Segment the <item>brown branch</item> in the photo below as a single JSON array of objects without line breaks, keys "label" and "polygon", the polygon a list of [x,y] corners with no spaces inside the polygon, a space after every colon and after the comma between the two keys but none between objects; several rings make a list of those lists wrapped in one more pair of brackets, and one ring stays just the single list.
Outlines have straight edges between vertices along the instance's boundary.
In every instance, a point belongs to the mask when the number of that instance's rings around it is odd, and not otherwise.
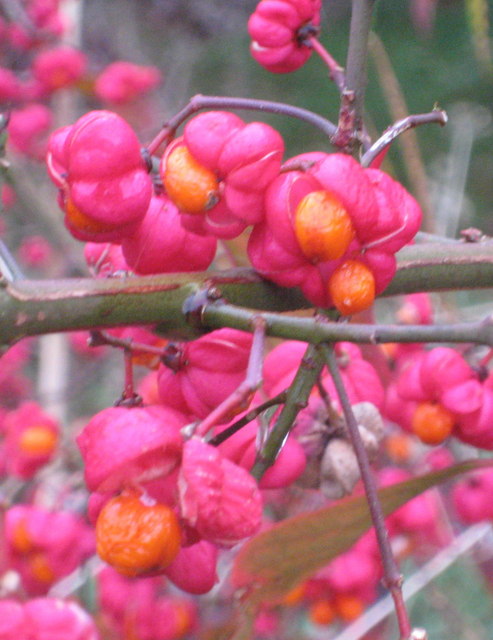
[{"label": "brown branch", "polygon": [[146,148],[149,153],[153,155],[163,143],[168,143],[174,136],[178,127],[191,116],[204,109],[227,109],[256,111],[293,117],[312,125],[320,130],[330,141],[336,130],[336,126],[325,118],[308,110],[283,103],[249,98],[242,98],[218,96],[206,96],[199,94],[192,97],[184,108],[164,124],[161,130]]},{"label": "brown branch", "polygon": [[352,153],[357,142],[363,140],[363,121],[364,101],[367,79],[368,40],[369,36],[372,12],[375,0],[352,0],[352,10],[348,51],[346,67],[346,85],[341,98],[341,104],[337,131],[332,140],[343,152]]},{"label": "brown branch", "polygon": [[357,459],[380,552],[383,566],[385,584],[393,597],[401,638],[405,639],[409,638],[411,631],[411,626],[402,593],[402,578],[393,555],[383,512],[379,498],[376,484],[365,447],[342,379],[333,346],[321,345],[320,349],[324,355],[338,395],[344,415],[351,442]]}]

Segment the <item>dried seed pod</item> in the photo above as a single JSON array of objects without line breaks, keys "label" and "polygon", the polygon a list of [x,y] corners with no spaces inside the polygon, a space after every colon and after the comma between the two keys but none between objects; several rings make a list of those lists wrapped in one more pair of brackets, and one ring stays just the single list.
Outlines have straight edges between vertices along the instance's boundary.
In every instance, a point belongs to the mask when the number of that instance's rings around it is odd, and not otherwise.
[{"label": "dried seed pod", "polygon": [[369,402],[362,402],[352,406],[354,415],[357,421],[358,425],[363,426],[376,437],[377,442],[381,441],[385,433],[384,423],[378,408],[373,404]]},{"label": "dried seed pod", "polygon": [[351,445],[348,441],[340,438],[336,438],[330,441],[325,451],[321,462],[320,475],[320,489],[328,499],[337,499],[351,493],[360,476],[357,460]]},{"label": "dried seed pod", "polygon": [[370,458],[374,457],[378,451],[379,447],[379,439],[369,430],[363,425],[358,424],[360,435],[367,453]]}]

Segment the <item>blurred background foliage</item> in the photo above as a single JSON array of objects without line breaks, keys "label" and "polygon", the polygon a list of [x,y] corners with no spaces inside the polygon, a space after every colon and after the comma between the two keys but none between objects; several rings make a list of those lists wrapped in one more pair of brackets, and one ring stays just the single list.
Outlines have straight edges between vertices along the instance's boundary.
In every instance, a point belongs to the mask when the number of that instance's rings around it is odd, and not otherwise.
[{"label": "blurred background foliage", "polygon": [[[422,159],[428,179],[430,206],[437,218],[435,231],[455,236],[457,229],[472,225],[479,226],[488,234],[493,234],[493,180],[493,129],[490,122],[493,93],[493,68],[489,54],[490,27],[488,21],[493,9],[486,0],[380,0],[376,3],[373,28],[390,62],[409,113],[428,112],[436,104],[449,112],[450,123],[445,129],[428,125],[417,132]],[[245,22],[256,3],[252,0],[141,0],[137,2],[130,0],[85,0],[81,46],[101,65],[122,57],[143,64],[155,64],[163,70],[164,78],[158,122],[149,122],[149,132],[185,103],[188,97],[197,93],[245,96],[284,101],[308,108],[336,121],[339,103],[337,90],[328,79],[324,65],[314,55],[306,66],[293,74],[273,75],[258,66],[248,54],[249,41]],[[344,66],[348,39],[350,4],[348,0],[329,0],[324,2],[322,41],[334,57]],[[382,84],[382,62],[374,55],[370,58],[366,109],[369,129],[375,134],[383,131],[396,117],[385,96],[386,88]],[[317,132],[304,124],[270,115],[266,120],[282,131],[290,154],[317,149],[330,149]],[[395,145],[384,167],[414,191],[413,170],[406,166],[399,145]]]}]

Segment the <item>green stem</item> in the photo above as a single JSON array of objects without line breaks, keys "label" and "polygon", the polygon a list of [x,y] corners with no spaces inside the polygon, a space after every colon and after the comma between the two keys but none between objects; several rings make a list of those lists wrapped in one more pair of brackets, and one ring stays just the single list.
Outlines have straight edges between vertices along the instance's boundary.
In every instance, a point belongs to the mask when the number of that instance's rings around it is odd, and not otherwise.
[{"label": "green stem", "polygon": [[489,316],[478,322],[468,322],[439,325],[395,325],[344,323],[329,322],[320,318],[284,316],[279,314],[254,312],[245,308],[219,303],[204,307],[202,314],[204,325],[209,329],[217,329],[225,326],[250,332],[252,319],[259,316],[266,321],[266,335],[287,339],[294,339],[317,344],[329,341],[334,342],[347,341],[364,344],[431,342],[472,343],[493,346],[493,318]]},{"label": "green stem", "polygon": [[[410,341],[447,341],[492,343],[489,322],[467,324],[463,323],[441,327],[388,327],[328,324],[308,318],[278,314],[310,307],[298,289],[279,287],[263,279],[251,269],[237,269],[219,273],[177,274],[104,279],[24,280],[4,281],[0,287],[0,344],[6,346],[24,337],[64,331],[131,325],[150,325],[160,333],[172,338],[193,338],[208,330],[222,326],[229,326],[248,329],[246,325],[252,321],[252,310],[261,310],[268,327],[268,335],[317,342],[329,340],[353,340],[359,342]],[[433,243],[410,246],[398,253],[398,272],[383,295],[391,295],[423,291],[474,289],[493,286],[493,241],[474,243]]]},{"label": "green stem", "polygon": [[319,376],[324,364],[324,360],[322,356],[313,345],[309,345],[302,360],[296,375],[287,392],[286,401],[264,445],[259,452],[251,473],[258,480],[263,476],[265,472],[275,461],[289,433],[293,426],[299,411],[307,405],[310,393]]},{"label": "green stem", "polygon": [[131,325],[153,325],[157,331],[170,337],[183,338],[193,338],[203,332],[203,327],[194,327],[188,320],[185,311],[186,302],[201,292],[212,293],[220,286],[223,295],[235,303],[245,302],[251,308],[277,310],[292,310],[308,305],[297,289],[282,289],[264,281],[250,269],[220,273],[182,274],[120,278],[98,279],[88,278],[38,281],[32,280],[17,280],[0,285],[0,344],[8,345],[24,337],[63,331]]},{"label": "green stem", "polygon": [[423,291],[442,291],[451,290],[488,288],[493,286],[493,242],[489,240],[484,242],[470,243],[431,243],[409,246],[397,253],[398,267],[396,275],[383,294],[390,295]]}]

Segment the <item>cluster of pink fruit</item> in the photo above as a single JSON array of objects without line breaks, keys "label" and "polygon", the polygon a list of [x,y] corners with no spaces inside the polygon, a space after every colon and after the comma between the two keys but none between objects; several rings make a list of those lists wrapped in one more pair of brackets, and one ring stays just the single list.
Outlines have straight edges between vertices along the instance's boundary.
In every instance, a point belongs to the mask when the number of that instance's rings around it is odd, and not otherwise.
[{"label": "cluster of pink fruit", "polygon": [[424,442],[431,445],[438,445],[451,435],[470,445],[489,450],[493,449],[492,408],[493,391],[491,374],[484,368],[473,368],[459,352],[451,348],[437,347],[427,351],[421,350],[414,352],[412,358],[406,358],[397,374],[395,381],[389,386],[386,405],[386,416],[407,430],[414,432]]},{"label": "cluster of pink fruit", "polygon": [[[334,485],[339,483],[345,494],[353,490],[346,477],[330,466],[324,453],[339,439],[345,440],[344,427],[333,421],[340,410],[330,375],[322,374],[321,383],[336,413],[331,413],[323,396],[315,389],[276,461],[257,486],[248,472],[254,462],[259,424],[254,420],[215,448],[196,436],[186,440],[182,432],[183,426],[206,417],[244,380],[252,338],[243,332],[223,328],[192,342],[169,344],[163,351],[163,358],[173,369],[162,364],[145,378],[142,391],[146,407],[105,409],[91,419],[77,439],[85,462],[86,484],[92,492],[89,502],[89,518],[95,523],[99,554],[125,576],[161,575],[135,583],[106,569],[99,579],[105,623],[119,632],[133,625],[140,630],[165,615],[168,624],[146,632],[151,639],[162,640],[179,637],[191,629],[196,616],[192,603],[169,594],[164,579],[190,594],[206,593],[216,584],[218,552],[271,525],[264,514],[283,505],[282,489],[294,483],[334,497]],[[24,591],[34,596],[44,595],[51,586],[79,566],[95,550],[94,532],[79,517],[67,512],[25,505],[13,507],[6,513],[5,536],[8,566],[21,576]],[[314,624],[351,620],[374,600],[382,573],[374,539],[369,535],[286,597],[283,606],[304,608]],[[448,542],[447,529],[442,526],[443,513],[433,494],[425,494],[391,516],[388,526],[402,556]],[[353,407],[370,404],[388,415],[386,392],[376,371],[354,344],[342,343],[336,347],[344,382]],[[275,396],[292,382],[307,345],[288,341],[276,346],[265,359],[262,390],[253,400],[253,406]],[[459,514],[468,523],[488,518],[489,475],[483,472],[457,485],[452,498]],[[36,440],[41,426],[51,434],[58,430],[31,402],[6,415],[5,446],[10,434],[29,430],[35,422]],[[451,359],[463,373],[453,378],[456,384],[474,379],[464,375],[463,356],[441,348],[423,352],[435,361],[429,372],[451,367]],[[25,451],[8,454],[17,463],[8,473],[29,478],[47,458],[27,457]],[[282,607],[265,608],[258,618],[258,629],[282,626]],[[391,467],[378,473],[383,485],[406,479],[410,473]],[[402,354],[400,368],[421,362],[413,356],[422,349],[416,345]],[[212,437],[221,434],[232,421],[231,415],[213,428]],[[412,295],[402,309],[418,302],[420,310],[425,304]],[[121,604],[130,597],[135,604],[131,612]]]},{"label": "cluster of pink fruit", "polygon": [[[83,461],[90,525],[73,513],[32,504],[13,506],[5,514],[6,568],[18,572],[26,595],[44,596],[57,582],[78,568],[96,551],[109,565],[96,576],[104,628],[126,639],[175,640],[193,631],[198,613],[193,600],[173,594],[174,586],[191,595],[207,594],[219,582],[218,558],[239,543],[272,524],[267,514],[290,514],[289,487],[303,487],[317,505],[359,490],[359,472],[333,379],[324,368],[276,458],[258,483],[251,473],[264,435],[281,409],[272,409],[269,425],[262,414],[236,429],[249,410],[279,397],[293,383],[308,345],[288,340],[270,350],[264,361],[262,386],[233,410],[222,412],[215,421],[203,423],[229,400],[245,379],[252,349],[252,335],[226,327],[187,343],[167,343],[145,327],[115,328],[108,334],[130,346],[133,341],[153,348],[133,355],[132,362],[152,369],[139,388],[142,400],[107,408],[88,419],[76,439]],[[364,168],[348,154],[312,152],[285,159],[281,134],[262,122],[247,122],[227,111],[207,111],[188,120],[181,135],[166,144],[159,158],[152,158],[126,120],[110,110],[96,110],[53,132],[47,145],[46,163],[68,231],[85,245],[86,262],[95,277],[202,271],[214,264],[218,243],[236,238],[250,227],[247,255],[256,272],[280,286],[299,287],[309,302],[347,316],[367,309],[395,276],[397,251],[412,241],[422,222],[420,206],[400,184],[378,168]],[[368,456],[388,464],[397,458],[411,469],[413,462],[406,452],[397,454],[390,432],[397,424],[416,446],[442,444],[450,435],[477,447],[493,449],[492,376],[472,367],[460,353],[448,347],[397,346],[392,355],[394,371],[383,377],[354,344],[338,343],[335,349],[341,375]],[[80,51],[50,46],[63,31],[58,0],[30,0],[25,7],[30,20],[42,33],[36,38],[15,25],[0,22],[0,35],[25,57],[24,81],[5,68],[0,68],[0,101],[15,105],[10,127],[11,143],[20,151],[39,156],[45,149],[38,135],[50,128],[47,101],[54,92],[87,80],[87,62]],[[382,567],[373,533],[368,533],[353,547],[288,594],[283,604],[307,606],[314,624],[355,618],[377,595]],[[9,397],[13,405],[1,415],[0,472],[28,481],[57,454],[60,426],[34,403],[26,403],[21,368],[26,359],[20,344],[1,361],[0,398]],[[321,0],[261,0],[248,25],[254,58],[267,69],[278,74],[297,69],[311,56],[320,24]],[[0,603],[0,639],[42,640],[56,627],[57,637],[96,640],[97,630],[75,604],[41,597],[23,604],[9,599]],[[437,496],[425,493],[389,517],[388,528],[402,555],[449,542]],[[157,70],[117,62],[92,80],[92,90],[105,104],[118,105],[133,99],[158,84]],[[491,474],[485,473],[457,486],[452,496],[460,517],[467,523],[490,517]],[[429,323],[432,309],[427,296],[410,296],[401,312],[402,322]],[[256,621],[260,635],[279,634],[279,609],[267,607]],[[389,467],[376,474],[382,487],[408,478],[408,470]],[[427,461],[428,468],[451,461],[444,452],[440,462]],[[388,365],[377,346],[382,366]]]},{"label": "cluster of pink fruit", "polygon": [[198,613],[196,602],[191,599],[167,593],[165,579],[160,576],[135,580],[124,577],[109,567],[105,567],[97,576],[97,584],[104,628],[121,637],[154,640],[173,640],[187,636],[196,629]]},{"label": "cluster of pink fruit", "polygon": [[96,626],[90,615],[75,602],[70,602],[55,598],[48,597],[32,599],[24,603],[11,599],[4,599],[0,601],[0,636],[6,640],[44,640],[48,638],[59,638],[75,640],[99,640],[100,636]]},{"label": "cluster of pink fruit", "polygon": [[51,135],[47,159],[50,176],[59,189],[59,203],[65,214],[65,225],[77,239],[90,242],[120,244],[128,269],[140,274],[206,269],[214,259],[217,239],[237,237],[248,225],[254,225],[247,248],[250,261],[259,273],[283,286],[299,286],[313,305],[334,306],[345,316],[368,308],[391,280],[396,270],[395,252],[412,240],[421,222],[421,211],[415,200],[394,180],[378,169],[363,169],[354,159],[342,154],[308,153],[281,164],[284,146],[280,135],[268,125],[256,122],[247,124],[229,112],[207,112],[189,120],[182,135],[167,146],[162,158],[159,172],[165,192],[156,194],[136,136],[128,124],[117,115],[106,111],[93,111]]},{"label": "cluster of pink fruit", "polygon": [[156,87],[162,81],[158,68],[141,66],[125,61],[114,62],[102,70],[92,69],[87,57],[82,51],[62,43],[63,36],[73,28],[63,11],[60,0],[30,0],[19,4],[17,11],[22,14],[22,19],[12,22],[0,16],[0,101],[2,108],[11,110],[9,128],[9,143],[17,152],[39,160],[43,159],[46,152],[47,137],[53,127],[51,99],[55,93],[68,88],[76,89],[95,98],[105,104],[117,108],[133,101]]},{"label": "cluster of pink fruit", "polygon": [[57,510],[53,511],[31,505],[24,504],[12,507],[5,513],[5,544],[9,569],[16,571],[21,578],[23,589],[31,596],[45,595],[53,584],[76,569],[94,553],[94,534],[92,528],[87,525],[83,518],[69,511]]}]

